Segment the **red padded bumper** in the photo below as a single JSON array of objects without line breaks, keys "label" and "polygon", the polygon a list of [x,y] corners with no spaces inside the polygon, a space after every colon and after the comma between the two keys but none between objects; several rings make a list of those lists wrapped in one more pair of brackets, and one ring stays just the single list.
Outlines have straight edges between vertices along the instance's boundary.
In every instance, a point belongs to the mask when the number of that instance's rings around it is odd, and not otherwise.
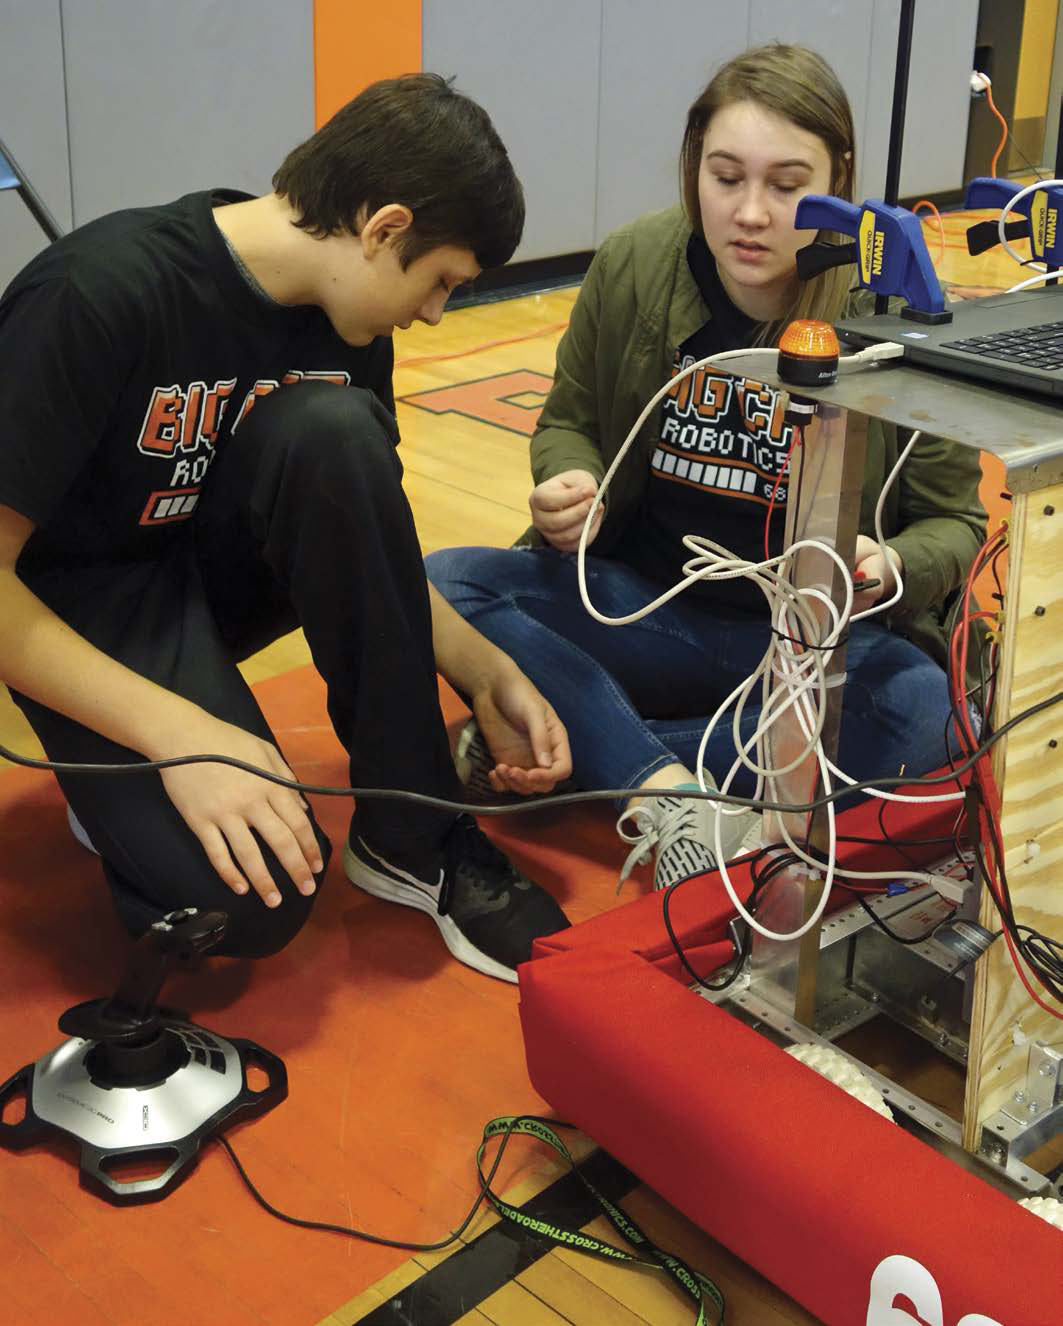
[{"label": "red padded bumper", "polygon": [[[534,1086],[562,1117],[576,1124],[692,1220],[831,1326],[994,1326],[1058,1326],[1063,1320],[1063,1234],[836,1088],[747,1027],[686,988],[661,919],[661,895],[651,895],[539,943],[536,957],[520,969],[521,1015],[529,1073]],[[732,910],[716,875],[686,883],[673,898],[671,918],[695,969],[708,972],[731,955],[724,933]],[[915,838],[950,832],[955,807],[912,814]],[[845,816],[848,832],[870,837],[872,811],[862,806]],[[740,867],[732,872],[746,893],[749,881]]]}]

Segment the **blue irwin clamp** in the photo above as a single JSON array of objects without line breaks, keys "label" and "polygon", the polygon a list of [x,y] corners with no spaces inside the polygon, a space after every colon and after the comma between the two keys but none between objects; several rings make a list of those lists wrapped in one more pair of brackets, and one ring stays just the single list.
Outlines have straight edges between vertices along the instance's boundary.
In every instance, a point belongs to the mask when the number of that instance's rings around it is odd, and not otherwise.
[{"label": "blue irwin clamp", "polygon": [[[1058,224],[1063,206],[1063,185],[1030,190],[1014,210],[1026,219],[1005,223],[1005,234],[1008,240],[1029,237],[1033,258],[1052,267],[1063,267],[1063,228]],[[994,208],[1004,211],[1013,197],[1020,191],[1012,181],[980,176],[969,183],[965,196],[965,207],[969,209]],[[998,223],[994,221],[982,221],[967,230],[968,251],[974,256],[986,251],[1000,242]]]},{"label": "blue irwin clamp", "polygon": [[944,297],[927,250],[921,223],[912,212],[872,198],[859,205],[831,196],[808,195],[798,202],[795,220],[795,229],[829,230],[852,236],[852,242],[840,245],[816,242],[797,252],[798,274],[803,280],[846,262],[855,262],[860,284],[882,296],[897,295],[907,301],[901,315],[917,321],[939,323],[951,321],[952,314],[946,310]]}]

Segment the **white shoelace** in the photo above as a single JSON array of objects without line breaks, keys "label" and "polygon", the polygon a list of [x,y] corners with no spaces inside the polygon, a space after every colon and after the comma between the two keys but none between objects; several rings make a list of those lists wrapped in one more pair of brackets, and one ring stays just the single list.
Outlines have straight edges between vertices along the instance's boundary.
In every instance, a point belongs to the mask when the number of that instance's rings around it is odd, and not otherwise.
[{"label": "white shoelace", "polygon": [[617,830],[620,837],[633,846],[622,867],[617,890],[621,889],[636,865],[649,862],[654,848],[658,860],[683,840],[688,843],[696,861],[704,861],[703,870],[715,869],[715,856],[705,841],[706,802],[663,795],[654,797],[624,811],[618,819]]}]

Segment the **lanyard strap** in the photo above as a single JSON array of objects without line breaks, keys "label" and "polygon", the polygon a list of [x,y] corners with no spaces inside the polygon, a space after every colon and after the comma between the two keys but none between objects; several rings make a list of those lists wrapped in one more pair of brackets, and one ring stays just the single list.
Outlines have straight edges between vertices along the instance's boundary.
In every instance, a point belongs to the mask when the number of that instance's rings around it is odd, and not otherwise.
[{"label": "lanyard strap", "polygon": [[[530,1115],[497,1117],[486,1124],[476,1160],[481,1187],[487,1200],[501,1216],[559,1246],[571,1248],[612,1262],[623,1262],[665,1271],[698,1306],[697,1326],[724,1326],[725,1302],[722,1292],[711,1279],[689,1267],[685,1262],[657,1247],[628,1215],[597,1191],[578,1167],[567,1147],[554,1129],[574,1126]],[[483,1159],[490,1140],[502,1136],[506,1139],[515,1134],[536,1137],[554,1149],[570,1166],[619,1234],[644,1255],[638,1256],[588,1234],[563,1228],[531,1216],[503,1200],[491,1190],[483,1173]],[[711,1319],[707,1310],[707,1299],[713,1304]]]}]

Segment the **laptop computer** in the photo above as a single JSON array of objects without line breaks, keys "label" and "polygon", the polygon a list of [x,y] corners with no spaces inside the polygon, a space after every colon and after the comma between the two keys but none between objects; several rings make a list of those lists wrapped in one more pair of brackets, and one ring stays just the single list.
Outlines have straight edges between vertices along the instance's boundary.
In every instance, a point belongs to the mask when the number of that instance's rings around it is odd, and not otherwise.
[{"label": "laptop computer", "polygon": [[939,325],[924,324],[891,314],[844,319],[836,326],[842,343],[860,348],[883,341],[893,341],[905,347],[905,360],[915,365],[1043,395],[1063,396],[1063,285],[1056,285],[951,304],[952,322]]}]

